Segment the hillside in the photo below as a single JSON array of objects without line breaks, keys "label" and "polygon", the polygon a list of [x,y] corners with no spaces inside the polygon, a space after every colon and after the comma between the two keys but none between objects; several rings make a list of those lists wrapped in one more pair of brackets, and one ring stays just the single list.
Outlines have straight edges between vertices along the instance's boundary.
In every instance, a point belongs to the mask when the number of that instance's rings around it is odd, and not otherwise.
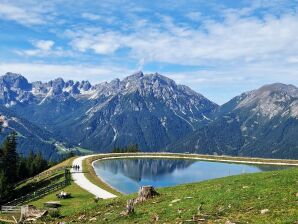
[{"label": "hillside", "polygon": [[169,151],[187,151],[196,153],[219,154],[224,154],[238,156],[298,159],[298,141],[297,137],[298,127],[298,90],[295,86],[282,84],[278,84],[267,85],[256,90],[241,94],[219,108],[216,114],[216,120],[207,126],[199,129],[175,143],[167,147]]},{"label": "hillside", "polygon": [[19,116],[24,118],[38,126],[51,132],[59,139],[65,139],[73,145],[96,151],[106,152],[117,146],[123,147],[129,144],[137,143],[144,151],[156,151],[160,150],[177,139],[190,133],[198,127],[210,122],[210,115],[219,107],[198,93],[185,86],[178,85],[172,80],[159,74],[145,74],[138,72],[121,80],[117,79],[108,82],[92,85],[87,81],[75,82],[71,80],[65,81],[60,78],[45,83],[39,82],[29,83],[27,79],[21,75],[8,73],[0,78],[0,103],[14,111]]},{"label": "hillside", "polygon": [[43,129],[29,121],[17,115],[12,111],[10,109],[0,105],[0,113],[4,120],[6,124],[2,130],[0,134],[0,143],[13,131],[17,132],[18,138],[18,145],[17,149],[23,156],[28,155],[32,151],[35,153],[41,152],[46,159],[50,160],[56,160],[59,158],[59,154],[57,148],[55,144],[58,142],[53,134],[44,129]]},{"label": "hillside", "polygon": [[[73,183],[63,190],[72,193],[73,198],[61,201],[62,205],[60,212],[61,218],[47,216],[43,221],[47,223],[67,222],[78,223],[90,223],[90,219],[96,220],[92,223],[146,223],[155,222],[154,220],[158,219],[157,223],[172,223],[174,219],[176,223],[187,222],[194,219],[200,219],[202,223],[228,223],[229,220],[232,223],[294,223],[298,220],[297,205],[297,186],[298,168],[287,169],[287,170],[267,172],[252,174],[245,174],[196,183],[167,188],[158,189],[160,196],[143,203],[136,206],[134,215],[128,217],[124,217],[119,213],[124,209],[127,199],[135,197],[135,195],[129,195],[107,200],[101,200],[97,203],[94,202],[93,196],[87,193]],[[42,208],[44,202],[51,200],[56,200],[55,192],[51,194],[32,203]],[[260,214],[263,209],[268,209],[268,213]],[[10,217],[0,215],[1,218],[6,217]]]}]

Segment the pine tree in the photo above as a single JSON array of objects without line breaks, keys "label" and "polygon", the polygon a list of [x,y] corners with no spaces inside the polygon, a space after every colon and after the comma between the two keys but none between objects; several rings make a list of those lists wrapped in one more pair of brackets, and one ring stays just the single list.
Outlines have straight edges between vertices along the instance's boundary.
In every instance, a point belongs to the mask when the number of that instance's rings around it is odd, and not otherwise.
[{"label": "pine tree", "polygon": [[3,158],[3,167],[4,175],[6,176],[8,184],[12,184],[16,182],[18,179],[17,175],[18,167],[18,155],[16,149],[17,144],[16,137],[17,134],[14,132],[7,137],[3,144],[3,150],[2,148]]},{"label": "pine tree", "polygon": [[5,174],[3,170],[1,170],[0,173],[0,202],[4,200],[3,199],[8,195],[8,188],[9,190],[7,179]]},{"label": "pine tree", "polygon": [[35,156],[33,152],[31,150],[29,154],[29,155],[26,161],[26,166],[28,171],[28,175],[31,176],[35,175],[34,174],[34,162],[33,162],[35,158]]},{"label": "pine tree", "polygon": [[30,176],[29,173],[29,171],[27,167],[27,160],[25,158],[21,157],[19,158],[18,167],[18,176],[20,180],[22,180]]}]

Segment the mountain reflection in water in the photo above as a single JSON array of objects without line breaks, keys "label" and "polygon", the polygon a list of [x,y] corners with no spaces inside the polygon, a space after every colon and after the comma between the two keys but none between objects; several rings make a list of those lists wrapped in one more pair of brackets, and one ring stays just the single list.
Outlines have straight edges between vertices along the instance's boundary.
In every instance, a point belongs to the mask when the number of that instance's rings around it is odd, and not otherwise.
[{"label": "mountain reflection in water", "polygon": [[176,169],[184,169],[188,167],[195,162],[194,160],[168,159],[169,160],[163,159],[116,159],[112,160],[106,160],[100,162],[100,169],[108,170],[112,173],[116,175],[120,173],[134,180],[139,182],[143,179],[157,180],[161,176],[167,174],[173,173]]},{"label": "mountain reflection in water", "polygon": [[101,160],[94,163],[94,168],[97,175],[98,176],[107,183],[122,193],[130,193],[137,192],[140,186],[149,185],[156,187],[160,187],[175,186],[180,184],[196,182],[211,179],[233,175],[236,175],[244,173],[252,173],[279,169],[282,167],[272,166],[260,166],[252,165],[217,162],[202,161],[182,159],[158,159],[141,158],[137,159],[123,159]]}]

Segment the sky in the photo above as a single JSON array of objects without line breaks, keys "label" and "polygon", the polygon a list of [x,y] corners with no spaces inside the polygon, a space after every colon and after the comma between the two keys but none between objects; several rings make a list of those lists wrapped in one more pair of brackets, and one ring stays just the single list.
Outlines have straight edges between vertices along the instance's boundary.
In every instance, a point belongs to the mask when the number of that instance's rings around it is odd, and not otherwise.
[{"label": "sky", "polygon": [[277,82],[298,85],[298,0],[292,0],[174,0],[155,1],[151,0],[82,0],[78,1],[64,0],[37,1],[33,0],[0,0],[0,74],[11,72],[22,74],[30,81],[46,81],[59,77],[76,80],[88,80],[93,84],[124,77],[141,70],[145,73],[159,73],[173,79],[179,84],[187,85],[220,105],[245,91],[258,88],[263,85]]}]

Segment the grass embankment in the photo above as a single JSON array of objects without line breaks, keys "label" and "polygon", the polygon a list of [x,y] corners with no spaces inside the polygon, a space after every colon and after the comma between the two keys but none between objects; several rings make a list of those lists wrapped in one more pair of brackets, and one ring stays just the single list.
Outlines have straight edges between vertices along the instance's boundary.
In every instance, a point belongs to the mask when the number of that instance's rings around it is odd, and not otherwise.
[{"label": "grass embankment", "polygon": [[[47,223],[69,222],[78,223],[91,223],[92,217],[95,223],[152,223],[157,221],[159,223],[191,223],[193,218],[204,220],[200,223],[224,223],[228,220],[237,223],[295,223],[298,219],[298,168],[292,168],[292,169],[235,176],[228,177],[196,183],[167,188],[158,189],[160,196],[143,203],[135,206],[135,214],[127,217],[120,216],[120,212],[124,209],[128,199],[136,197],[136,194],[121,196],[115,199],[101,200],[97,203],[94,202],[94,197],[73,183],[63,190],[72,194],[73,198],[69,199],[61,200],[60,218],[48,217],[44,221]],[[91,171],[85,175],[90,179],[93,179],[95,184],[98,184],[94,169],[90,170],[92,161],[102,157],[96,156],[84,162],[84,171]],[[48,201],[57,200],[56,194],[60,191],[57,191],[45,197],[30,203],[42,208],[44,202]],[[268,209],[268,212],[261,214],[262,209]],[[104,182],[98,185],[105,186]]]},{"label": "grass embankment", "polygon": [[262,165],[271,164],[289,164],[298,165],[298,160],[288,160],[274,159],[252,158],[243,157],[221,156],[208,155],[196,154],[190,154],[168,153],[111,153],[109,154],[102,154],[93,156],[83,160],[83,169],[85,173],[86,178],[91,182],[105,190],[106,190],[118,196],[122,194],[118,192],[118,191],[107,184],[97,176],[93,168],[92,163],[97,160],[104,159],[119,157],[119,158],[124,157],[137,157],[146,156],[154,158],[155,157],[165,157],[174,159],[181,158],[198,160],[215,161],[230,161],[230,163],[236,162],[246,164],[248,163],[253,164],[260,164],[265,163]]},{"label": "grass embankment", "polygon": [[[195,219],[206,220],[201,223],[224,223],[228,220],[237,223],[295,223],[298,219],[298,199],[297,195],[298,191],[298,168],[293,168],[285,170],[233,176],[196,183],[167,188],[158,189],[160,195],[141,204],[136,205],[135,210],[135,214],[127,217],[120,216],[120,213],[125,207],[127,199],[133,198],[137,195],[128,195],[119,197],[114,199],[102,200],[97,203],[93,202],[93,197],[88,194],[75,185],[69,187],[65,189],[73,194],[74,198],[62,201],[63,205],[61,209],[61,213],[64,217],[57,219],[46,219],[47,223],[56,223],[59,221],[83,223],[90,223],[92,218],[96,218],[96,223],[151,223],[158,218],[158,223],[181,223],[190,222],[195,215]],[[54,199],[54,195],[50,195],[45,198],[36,202],[35,205],[41,205],[43,201]],[[262,209],[268,209],[268,212],[261,214]],[[198,211],[198,207],[202,208]],[[83,218],[78,218],[83,215]]]}]

